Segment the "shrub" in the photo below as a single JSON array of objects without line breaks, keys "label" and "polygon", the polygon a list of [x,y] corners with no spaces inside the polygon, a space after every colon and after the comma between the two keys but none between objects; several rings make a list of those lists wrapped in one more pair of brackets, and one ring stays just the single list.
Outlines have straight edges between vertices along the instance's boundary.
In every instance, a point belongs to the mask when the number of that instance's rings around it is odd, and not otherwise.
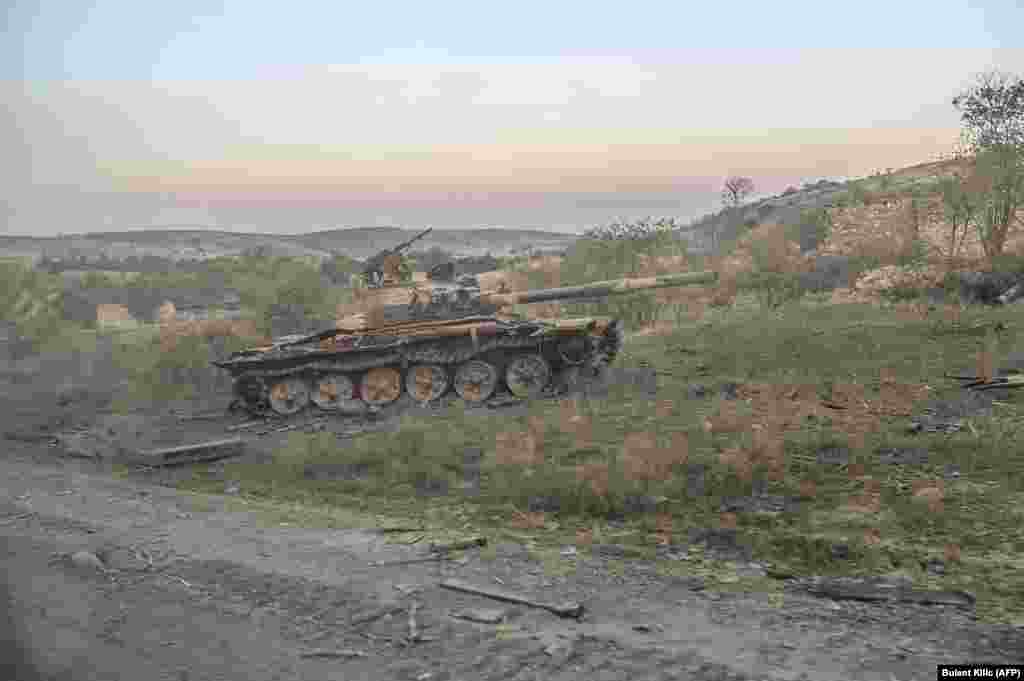
[{"label": "shrub", "polygon": [[800,219],[795,228],[795,234],[789,234],[790,238],[799,244],[801,251],[807,251],[812,250],[827,239],[831,232],[832,226],[831,215],[826,207],[819,209],[807,209],[802,211]]},{"label": "shrub", "polygon": [[653,219],[648,217],[632,222],[616,221],[603,226],[594,227],[585,231],[583,235],[585,239],[595,239],[605,241],[625,240],[630,241],[642,241],[656,238],[664,234],[681,230],[684,226],[673,218],[665,218]]}]

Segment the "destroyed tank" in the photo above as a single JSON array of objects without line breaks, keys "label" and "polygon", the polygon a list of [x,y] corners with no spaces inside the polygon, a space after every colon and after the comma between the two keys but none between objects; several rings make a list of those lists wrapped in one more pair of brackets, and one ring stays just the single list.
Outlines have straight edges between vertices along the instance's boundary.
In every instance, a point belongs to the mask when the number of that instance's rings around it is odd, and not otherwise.
[{"label": "destroyed tank", "polygon": [[[213,363],[231,374],[236,405],[255,415],[277,414],[285,417],[309,409],[348,414],[374,412],[406,395],[420,403],[433,403],[453,391],[468,404],[482,404],[507,391],[515,398],[532,399],[559,385],[570,385],[581,376],[597,376],[621,351],[624,337],[622,322],[612,318],[527,319],[507,313],[511,305],[593,299],[650,289],[711,284],[718,279],[713,271],[596,282],[581,286],[520,291],[482,291],[475,276],[456,276],[450,262],[432,269],[423,283],[401,282],[394,253],[383,261],[384,272],[363,272],[370,285],[357,291],[357,312],[337,321],[336,327],[315,334],[277,338],[270,345],[236,352],[226,359]],[[381,261],[371,261],[371,267],[380,268]]]}]

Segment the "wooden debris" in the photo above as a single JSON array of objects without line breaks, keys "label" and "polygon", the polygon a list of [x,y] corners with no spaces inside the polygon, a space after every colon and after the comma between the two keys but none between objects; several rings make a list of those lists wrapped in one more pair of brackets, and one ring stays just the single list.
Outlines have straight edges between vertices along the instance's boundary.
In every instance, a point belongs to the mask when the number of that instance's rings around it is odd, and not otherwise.
[{"label": "wooden debris", "polygon": [[877,585],[861,583],[844,583],[831,580],[827,580],[807,586],[807,591],[813,595],[820,596],[836,600],[879,601],[902,602],[908,603],[970,607],[975,604],[975,597],[967,592],[954,590],[948,591],[937,591]]},{"label": "wooden debris", "polygon": [[421,527],[415,527],[397,526],[395,527],[389,527],[375,528],[370,532],[381,534],[422,532],[427,528]]},{"label": "wooden debris", "polygon": [[479,587],[457,579],[446,579],[439,584],[442,588],[484,597],[500,601],[516,603],[535,608],[546,610],[561,617],[579,619],[585,610],[581,604],[573,602],[561,604],[546,603],[537,601],[505,591],[483,587]]},{"label": "wooden debris", "polygon": [[441,561],[448,560],[453,560],[453,558],[444,554],[436,554],[431,556],[389,561],[382,561],[369,563],[371,567],[380,567],[415,564]]},{"label": "wooden debris", "polygon": [[261,420],[257,421],[250,421],[228,427],[225,429],[229,432],[234,432],[250,428],[261,425],[265,425],[266,421]]},{"label": "wooden debris", "polygon": [[352,649],[330,650],[318,649],[301,653],[300,657],[305,658],[319,658],[342,659],[352,659],[366,657],[369,655],[365,652]]},{"label": "wooden debris", "polygon": [[224,413],[220,412],[206,412],[208,413],[188,414],[178,414],[176,419],[180,422],[203,421],[214,421],[224,419]]},{"label": "wooden debris", "polygon": [[506,611],[501,609],[468,609],[453,611],[449,613],[451,617],[484,624],[500,624],[506,616]]},{"label": "wooden debris", "polygon": [[30,518],[36,514],[33,512],[26,512],[10,516],[0,519],[0,525],[4,525],[13,523],[20,520]]},{"label": "wooden debris", "polygon": [[396,614],[401,612],[402,608],[396,604],[377,608],[370,612],[353,619],[349,622],[353,626],[357,626],[370,623],[387,616]]},{"label": "wooden debris", "polygon": [[420,604],[414,602],[410,605],[408,613],[408,635],[406,639],[407,644],[413,644],[420,641],[420,632],[416,617],[416,612]]},{"label": "wooden debris", "polygon": [[452,542],[445,544],[440,544],[430,543],[430,551],[437,553],[448,553],[453,551],[462,550],[470,548],[483,547],[487,546],[487,539],[484,537],[474,537],[474,538]]},{"label": "wooden debris", "polygon": [[242,454],[246,443],[241,439],[236,437],[229,439],[217,440],[146,451],[139,451],[135,457],[140,464],[151,466],[162,466],[216,460]]}]

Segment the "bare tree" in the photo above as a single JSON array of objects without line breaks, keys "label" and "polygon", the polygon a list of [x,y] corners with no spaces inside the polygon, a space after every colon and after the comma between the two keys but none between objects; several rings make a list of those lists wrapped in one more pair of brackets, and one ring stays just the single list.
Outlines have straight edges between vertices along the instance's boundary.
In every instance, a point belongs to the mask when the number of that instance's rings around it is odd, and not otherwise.
[{"label": "bare tree", "polygon": [[755,188],[753,181],[749,177],[731,176],[725,180],[722,191],[722,198],[723,202],[730,206],[735,207],[739,205],[745,198],[754,192]]}]

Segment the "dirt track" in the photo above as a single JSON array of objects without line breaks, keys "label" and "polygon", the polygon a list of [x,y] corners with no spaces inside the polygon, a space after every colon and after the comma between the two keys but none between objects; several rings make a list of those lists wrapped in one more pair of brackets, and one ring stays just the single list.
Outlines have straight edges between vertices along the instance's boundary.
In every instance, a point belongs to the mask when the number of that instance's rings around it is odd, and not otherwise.
[{"label": "dirt track", "polygon": [[[422,547],[388,543],[383,536],[361,531],[315,531],[262,525],[253,514],[226,511],[221,500],[198,512],[185,494],[139,480],[113,480],[102,463],[60,457],[47,443],[6,442],[0,467],[0,522],[5,576],[14,597],[14,625],[47,679],[150,679],[392,679],[432,681],[467,679],[702,679],[931,679],[939,662],[1020,661],[1024,630],[976,625],[968,612],[949,607],[834,602],[792,592],[780,606],[761,595],[722,595],[703,591],[698,580],[661,578],[648,562],[626,560],[623,574],[609,568],[617,547],[578,560],[575,575],[553,577],[519,545],[499,545],[496,559],[468,550],[465,560],[376,567],[370,563],[423,556]],[[563,620],[545,611],[440,589],[439,580],[452,577],[553,602],[578,601],[587,609],[581,621]],[[14,424],[23,428],[32,405],[40,423],[95,418],[96,405],[85,399],[54,411],[53,390],[18,390],[22,414]],[[505,624],[476,623],[453,617],[454,610],[495,609]],[[102,559],[103,571],[52,558],[84,550]],[[416,602],[416,626],[425,640],[408,645],[409,608]],[[192,423],[193,436],[224,428],[224,423]],[[273,436],[258,440],[265,455],[276,444]]]}]

